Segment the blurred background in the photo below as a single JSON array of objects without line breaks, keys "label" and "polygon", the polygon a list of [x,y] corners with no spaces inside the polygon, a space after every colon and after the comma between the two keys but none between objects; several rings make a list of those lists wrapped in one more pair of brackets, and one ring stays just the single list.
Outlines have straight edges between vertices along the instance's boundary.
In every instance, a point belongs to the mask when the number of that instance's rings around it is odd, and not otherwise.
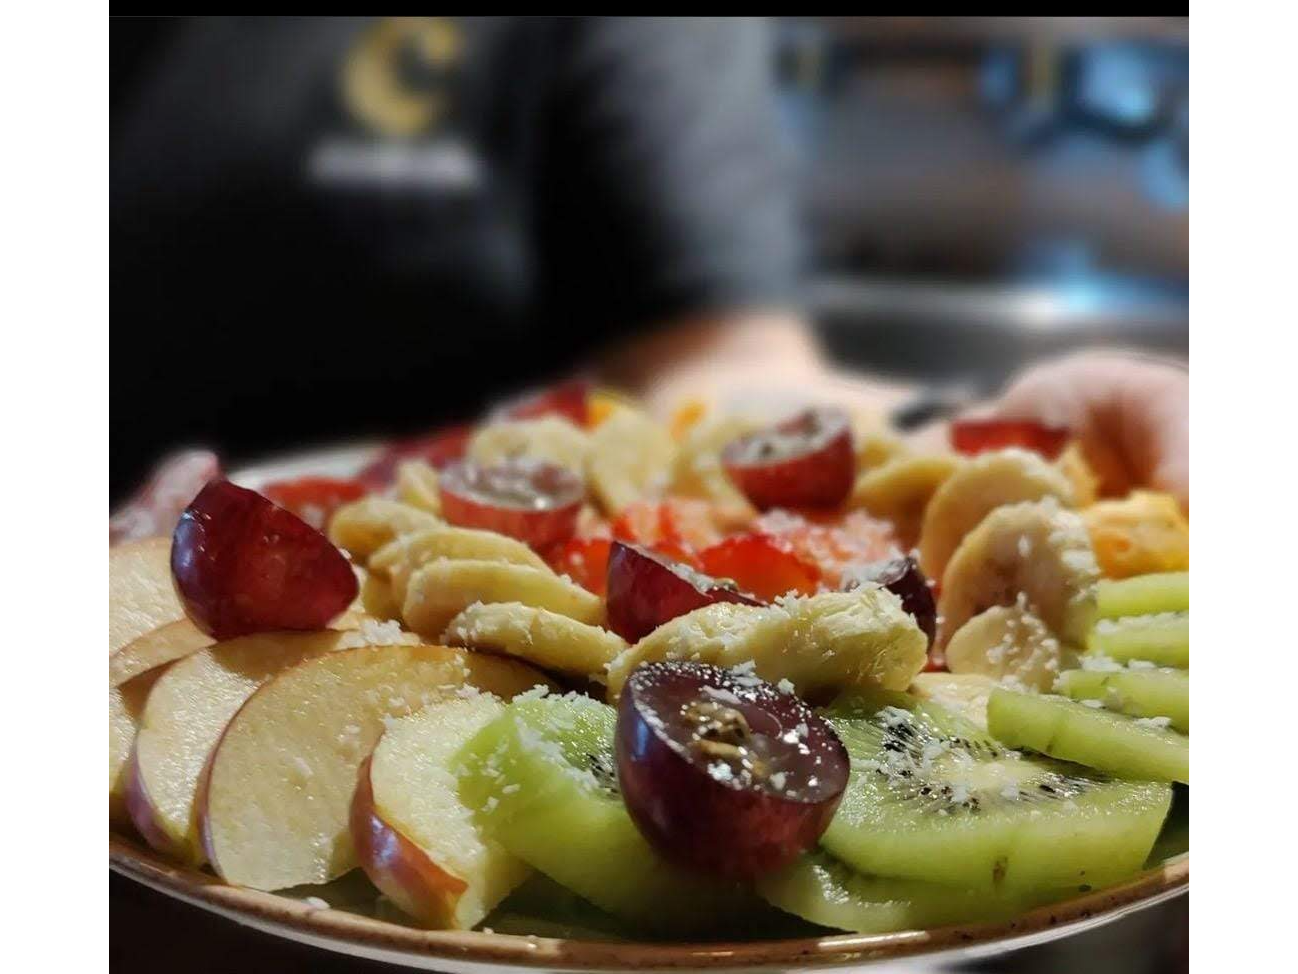
[{"label": "blurred background", "polygon": [[[916,396],[961,399],[988,393],[1024,363],[1076,347],[1121,345],[1184,358],[1188,352],[1188,18],[777,18],[739,23],[426,18],[113,19],[111,61],[111,500],[122,500],[162,453],[189,444],[215,445],[231,464],[282,449],[418,430],[474,415],[508,390],[548,380],[618,342],[698,311],[777,304],[805,316],[837,362],[914,385]],[[981,970],[1176,971],[1187,963],[1185,898],[1090,934],[978,965]],[[115,877],[115,949],[166,912],[192,965],[194,938],[222,944],[215,957],[322,971],[320,956],[184,911]]]},{"label": "blurred background", "polygon": [[959,396],[986,392],[1026,361],[1072,347],[1114,343],[1185,355],[1188,341],[1188,20],[1184,18],[789,18],[726,24],[525,19],[359,18],[170,20],[116,18],[112,28],[112,499],[121,499],[163,451],[195,442],[214,445],[234,461],[289,447],[419,429],[474,414],[505,391],[558,375],[612,341],[698,307],[776,301],[801,308],[839,361]]},{"label": "blurred background", "polygon": [[918,377],[995,382],[1029,358],[1080,345],[1122,343],[1185,355],[1187,348],[1188,248],[1188,20],[1181,18],[846,18],[814,21],[784,20],[778,26],[782,109],[802,155],[802,207],[813,248],[809,308],[835,352],[849,361]]}]

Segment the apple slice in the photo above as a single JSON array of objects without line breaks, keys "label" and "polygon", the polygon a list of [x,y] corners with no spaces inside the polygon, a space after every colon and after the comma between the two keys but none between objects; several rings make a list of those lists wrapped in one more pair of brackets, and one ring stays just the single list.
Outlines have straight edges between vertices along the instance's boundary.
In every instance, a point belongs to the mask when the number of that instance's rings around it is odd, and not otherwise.
[{"label": "apple slice", "polygon": [[138,830],[153,848],[196,865],[203,861],[195,811],[195,799],[202,770],[227,723],[251,694],[276,672],[312,656],[357,643],[358,633],[328,631],[315,633],[268,633],[232,640],[195,653],[173,664],[154,686],[143,711],[130,760],[125,789],[128,810]]},{"label": "apple slice", "polygon": [[504,705],[491,693],[436,702],[407,718],[392,722],[361,769],[351,808],[350,831],[361,866],[376,886],[404,911],[424,925],[433,928],[471,929],[532,872],[530,868],[476,828],[469,810],[461,803],[450,763],[466,741],[503,710]]},{"label": "apple slice", "polygon": [[120,686],[138,675],[212,645],[212,638],[200,630],[186,618],[165,624],[136,638],[110,656],[109,665],[110,688]]},{"label": "apple slice", "polygon": [[185,617],[185,613],[172,581],[170,565],[171,539],[154,537],[120,544],[109,549],[109,653],[113,653],[137,638],[163,625]]},{"label": "apple slice", "polygon": [[129,827],[131,822],[127,807],[125,793],[126,772],[138,726],[150,691],[165,669],[165,665],[136,675],[127,681],[109,687],[110,759],[110,823],[118,827]]},{"label": "apple slice", "polygon": [[407,716],[438,699],[454,697],[468,685],[509,698],[536,685],[553,686],[541,672],[519,661],[445,647],[420,645],[369,647],[324,654],[279,673],[252,695],[226,727],[206,774],[201,805],[203,844],[215,871],[229,883],[267,890],[327,882],[359,864],[349,830],[350,809],[362,762],[371,752],[390,719]]}]

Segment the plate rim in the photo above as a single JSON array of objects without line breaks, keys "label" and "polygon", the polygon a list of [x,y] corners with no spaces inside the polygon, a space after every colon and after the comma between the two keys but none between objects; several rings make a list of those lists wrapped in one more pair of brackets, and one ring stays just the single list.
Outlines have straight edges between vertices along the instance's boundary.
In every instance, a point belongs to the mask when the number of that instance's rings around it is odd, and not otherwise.
[{"label": "plate rim", "polygon": [[870,935],[848,933],[780,940],[696,943],[576,940],[471,931],[426,930],[311,904],[275,894],[226,884],[214,875],[171,863],[127,836],[109,831],[109,866],[113,870],[158,891],[263,930],[337,950],[358,946],[383,959],[413,962],[443,961],[563,970],[610,970],[733,969],[770,967],[823,968],[955,951],[999,952],[1013,945],[1041,942],[1105,923],[1187,892],[1189,883],[1189,852],[1147,870],[1120,884],[1032,910],[1004,922],[962,925]]}]

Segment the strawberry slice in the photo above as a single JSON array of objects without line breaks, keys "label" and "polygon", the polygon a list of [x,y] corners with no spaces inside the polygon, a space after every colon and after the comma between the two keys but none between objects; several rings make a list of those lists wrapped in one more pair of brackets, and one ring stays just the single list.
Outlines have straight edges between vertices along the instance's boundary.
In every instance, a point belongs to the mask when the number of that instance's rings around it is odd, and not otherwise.
[{"label": "strawberry slice", "polygon": [[970,456],[985,452],[1012,447],[1018,447],[1037,452],[1050,461],[1057,458],[1071,437],[1071,432],[1067,427],[1053,426],[1030,420],[980,419],[955,420],[950,426],[950,442],[957,452]]},{"label": "strawberry slice", "polygon": [[608,563],[613,542],[609,537],[573,538],[548,550],[545,556],[547,562],[558,574],[565,574],[592,593],[603,596],[606,591]]},{"label": "strawberry slice", "polygon": [[850,420],[845,411],[829,408],[807,410],[783,422],[732,441],[722,450],[722,463],[730,478],[759,510],[783,507],[833,508],[842,504],[851,490],[855,475],[855,459]]},{"label": "strawberry slice", "polygon": [[344,504],[357,500],[370,492],[370,486],[358,479],[352,479],[308,476],[290,480],[272,482],[263,486],[260,492],[277,505],[292,512],[317,529],[323,529],[336,509]]},{"label": "strawberry slice", "polygon": [[684,562],[698,568],[697,552],[720,541],[723,535],[718,525],[716,512],[711,504],[702,500],[675,498],[661,502],[641,501],[627,506],[612,523],[612,534],[617,539],[651,548],[676,561]]},{"label": "strawberry slice", "polygon": [[840,587],[844,573],[853,567],[881,561],[901,555],[891,524],[858,511],[830,519],[807,512],[794,512],[775,510],[762,515],[753,523],[753,531],[784,539],[801,558],[819,569],[822,583],[833,588]]},{"label": "strawberry slice", "polygon": [[798,554],[791,543],[786,539],[764,534],[746,533],[729,538],[704,550],[698,557],[703,571],[714,577],[733,580],[738,587],[768,601],[790,592],[802,595],[814,594],[822,577],[818,567]]}]

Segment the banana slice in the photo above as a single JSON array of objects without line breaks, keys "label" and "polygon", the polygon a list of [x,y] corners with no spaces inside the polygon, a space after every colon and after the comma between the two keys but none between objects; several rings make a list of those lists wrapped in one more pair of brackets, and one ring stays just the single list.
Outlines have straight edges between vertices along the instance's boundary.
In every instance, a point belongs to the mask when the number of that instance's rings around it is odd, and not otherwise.
[{"label": "banana slice", "polygon": [[447,645],[501,652],[527,660],[542,668],[604,681],[608,664],[627,648],[627,643],[614,633],[541,608],[512,602],[507,603],[471,605],[456,616],[447,627],[441,641]]},{"label": "banana slice", "polygon": [[921,525],[927,505],[939,487],[959,469],[963,459],[954,454],[897,457],[874,469],[868,469],[858,477],[848,501],[848,508],[863,509],[872,515],[891,522],[901,543],[909,549],[919,538]]},{"label": "banana slice", "polygon": [[379,574],[368,573],[361,583],[360,596],[361,605],[364,612],[381,620],[400,620],[402,603],[396,596],[389,580]]},{"label": "banana slice", "polygon": [[963,716],[985,731],[987,726],[987,703],[991,692],[998,683],[988,676],[970,673],[931,672],[917,674],[908,691],[921,699],[932,701]]},{"label": "banana slice", "polygon": [[927,640],[895,595],[881,588],[861,588],[849,593],[828,593],[802,598],[786,598],[767,608],[718,602],[666,622],[618,657],[609,668],[609,698],[614,701],[629,673],[642,662],[676,659],[695,660],[729,667],[751,662],[757,676],[775,683],[787,679],[802,696],[825,697],[849,688],[871,686],[904,690],[925,664]]},{"label": "banana slice", "polygon": [[1036,454],[1022,449],[1007,449],[983,454],[965,463],[936,489],[925,510],[920,533],[919,548],[921,567],[929,578],[941,578],[949,560],[963,538],[993,510],[1002,505],[1054,496],[1065,506],[1073,506],[1073,491],[1068,479],[1060,471]]},{"label": "banana slice", "polygon": [[1021,597],[1052,634],[1070,643],[1080,643],[1089,629],[1094,613],[1098,567],[1081,516],[1063,508],[1054,497],[1002,506],[993,511],[961,542],[943,574],[938,604],[939,626],[937,646],[943,649],[969,620],[993,606],[1015,606]]},{"label": "banana slice", "polygon": [[547,572],[552,570],[531,548],[516,539],[495,532],[441,524],[435,527],[397,537],[371,556],[369,566],[372,572],[385,574],[397,604],[404,604],[411,575],[425,565],[438,559],[494,561],[526,566]]},{"label": "banana slice", "polygon": [[668,430],[640,410],[625,407],[613,414],[591,434],[591,446],[587,457],[586,474],[589,486],[606,513],[613,516],[630,504],[647,496],[658,496],[669,483],[677,448]]},{"label": "banana slice", "polygon": [[721,451],[731,441],[762,428],[767,424],[752,416],[731,415],[722,417],[704,418],[688,430],[680,445],[672,475],[672,493],[709,500],[739,517],[753,517],[757,513],[743,493],[730,481],[721,464]]},{"label": "banana slice", "polygon": [[1063,644],[1032,610],[1022,592],[1013,606],[995,606],[970,619],[956,631],[945,648],[946,663],[953,674],[980,675],[1004,684],[1040,692],[1049,692],[1061,670],[1076,665],[1077,652]]},{"label": "banana slice", "polygon": [[481,465],[489,465],[515,457],[525,457],[551,462],[579,473],[584,473],[591,446],[590,435],[569,421],[558,416],[545,416],[535,419],[495,421],[485,426],[472,437],[467,448],[467,456]]},{"label": "banana slice", "polygon": [[604,615],[602,599],[566,578],[531,567],[495,561],[469,560],[437,560],[415,571],[410,578],[402,613],[406,627],[429,639],[437,639],[455,616],[476,602],[489,603],[517,602],[551,611],[593,625],[601,624]]},{"label": "banana slice", "polygon": [[351,554],[353,559],[363,564],[373,553],[400,535],[432,527],[442,523],[438,517],[417,507],[378,496],[370,496],[339,508],[330,520],[328,535],[331,541]]},{"label": "banana slice", "polygon": [[402,462],[396,469],[396,490],[398,499],[402,502],[426,511],[437,516],[442,515],[437,473],[429,464],[418,460]]},{"label": "banana slice", "polygon": [[1100,484],[1099,476],[1086,458],[1078,440],[1071,440],[1053,463],[1069,481],[1073,488],[1074,506],[1078,508],[1086,508],[1097,501]]},{"label": "banana slice", "polygon": [[892,429],[885,416],[875,410],[855,410],[850,414],[857,471],[861,472],[872,470],[907,454],[907,445]]}]

